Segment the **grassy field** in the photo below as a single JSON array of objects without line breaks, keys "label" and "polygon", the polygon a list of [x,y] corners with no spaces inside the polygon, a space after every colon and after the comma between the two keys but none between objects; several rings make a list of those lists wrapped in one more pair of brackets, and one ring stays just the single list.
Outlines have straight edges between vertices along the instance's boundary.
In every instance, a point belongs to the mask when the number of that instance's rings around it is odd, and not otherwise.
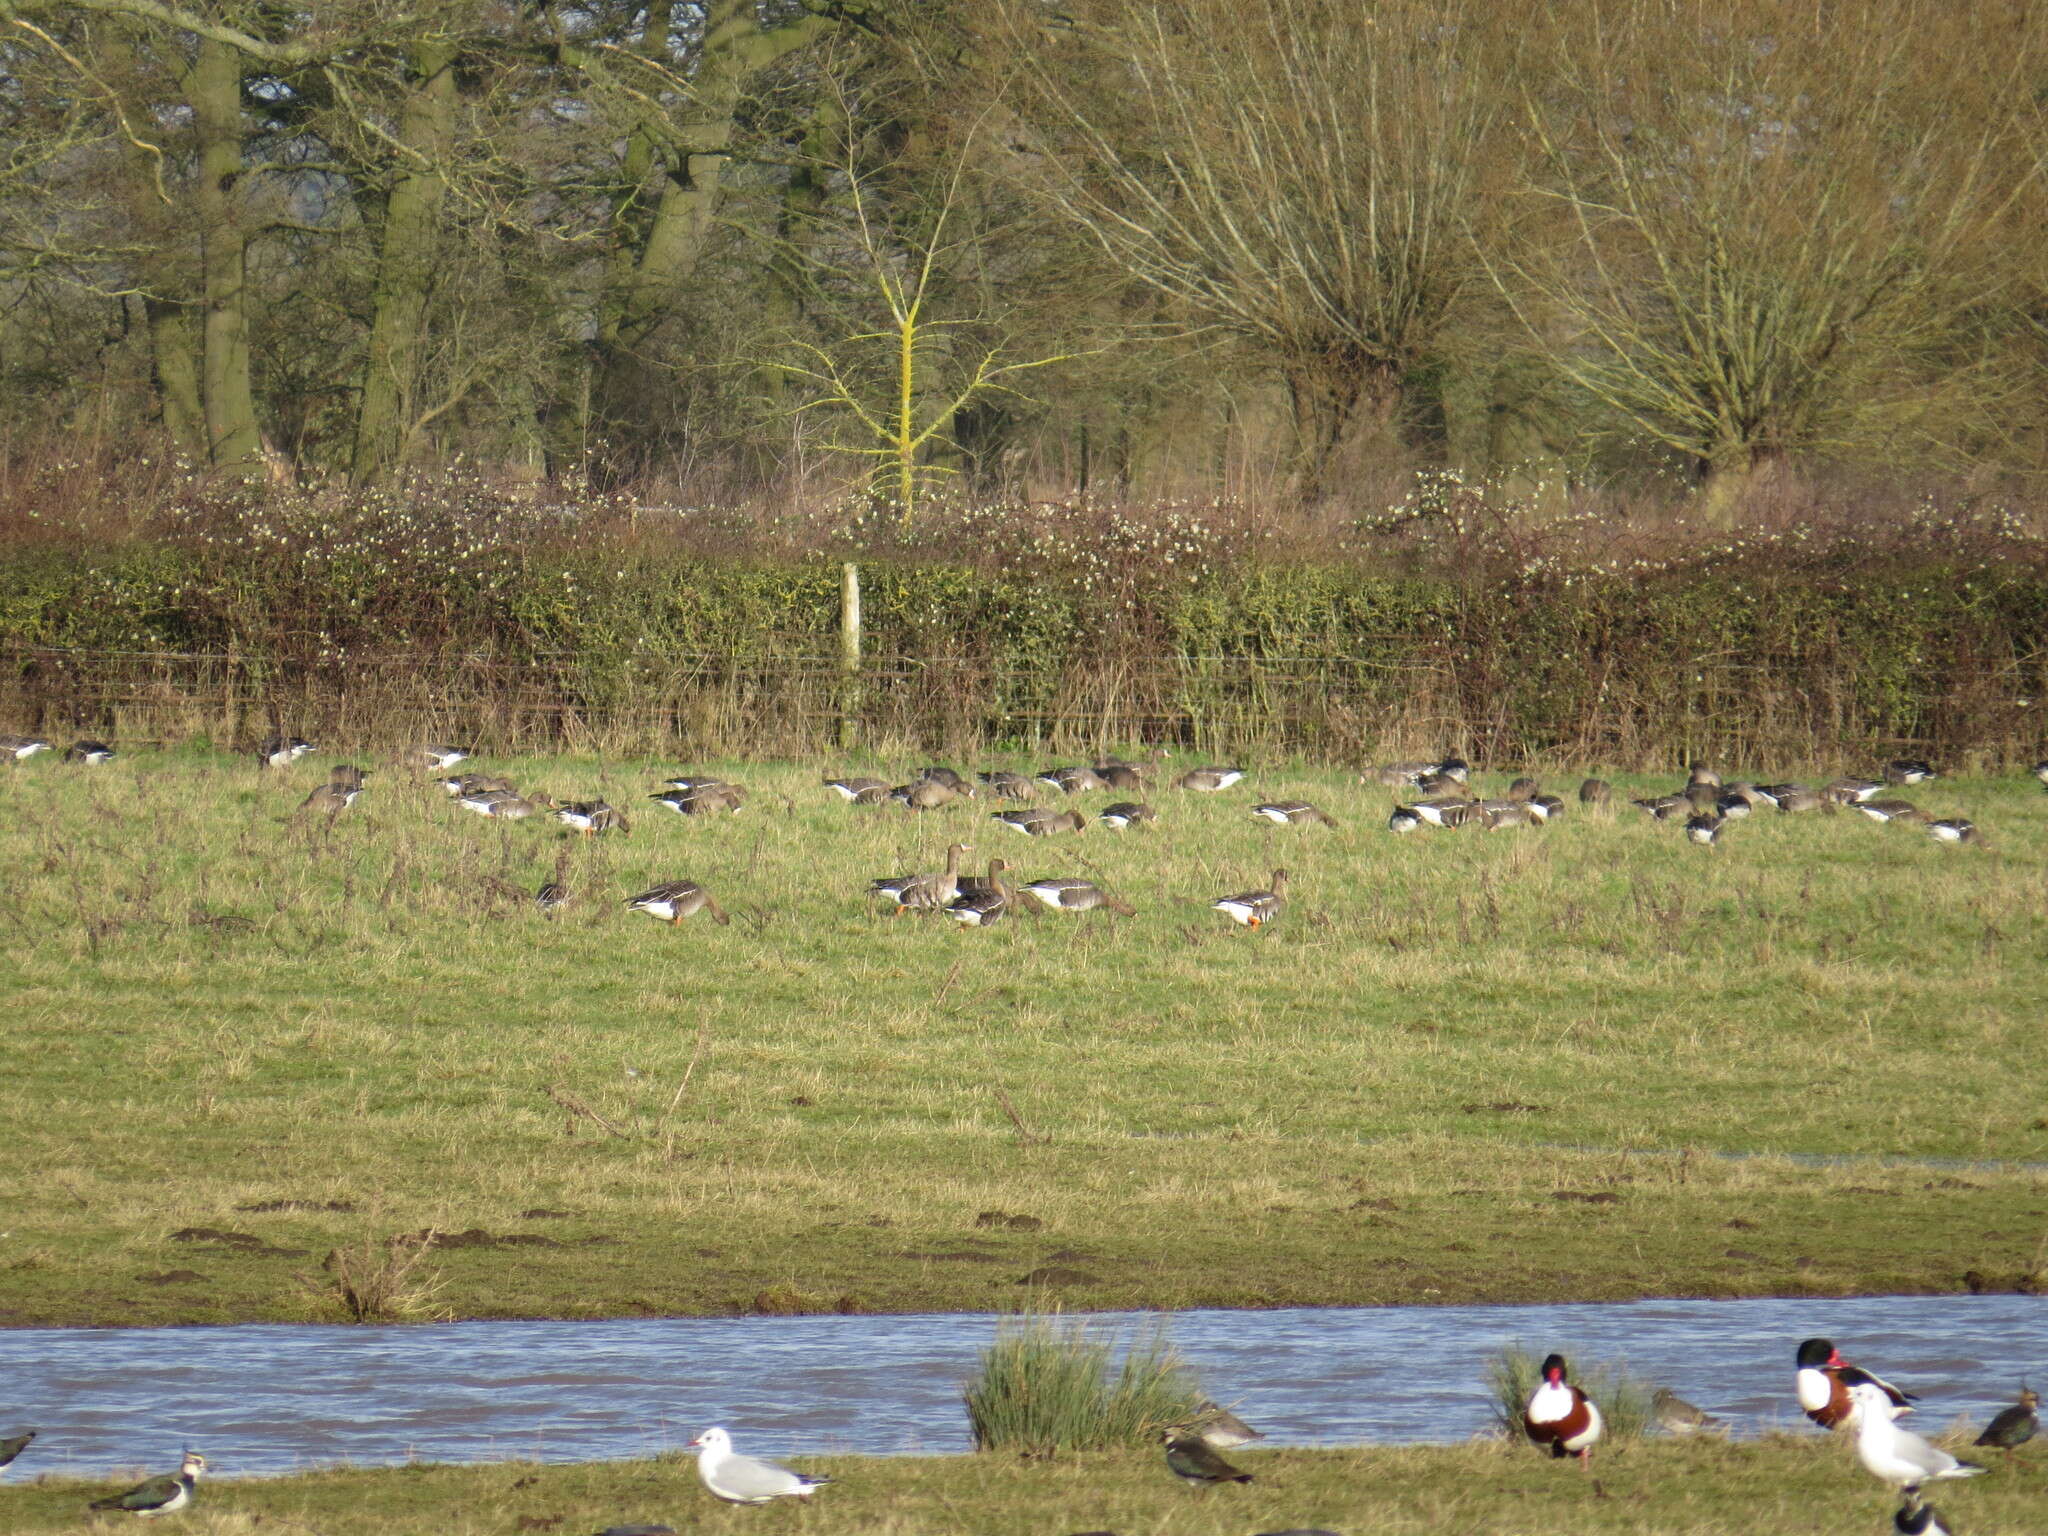
[{"label": "grassy field", "polygon": [[[1596,1454],[1590,1474],[1518,1444],[1476,1443],[1461,1446],[1240,1453],[1236,1459],[1256,1481],[1196,1492],[1181,1487],[1154,1453],[1082,1456],[1048,1463],[1005,1457],[792,1460],[803,1470],[837,1478],[801,1507],[738,1508],[714,1502],[685,1457],[569,1466],[522,1463],[325,1472],[246,1483],[202,1483],[196,1503],[175,1525],[193,1536],[237,1536],[277,1530],[348,1536],[431,1530],[443,1536],[482,1536],[516,1530],[583,1536],[613,1524],[659,1521],[690,1532],[857,1531],[889,1536],[944,1532],[999,1536],[1106,1530],[1128,1536],[1225,1536],[1313,1527],[1356,1533],[1657,1533],[1661,1536],[1824,1536],[1888,1530],[1897,1501],[1857,1463],[1851,1442],[1816,1432],[1743,1443],[1651,1441]],[[2041,1458],[2024,1456],[1966,1484],[1933,1484],[1932,1502],[1972,1536],[2019,1536],[2040,1531]],[[111,1485],[54,1481],[0,1490],[0,1521],[13,1536],[77,1531],[83,1506]]]},{"label": "grassy field", "polygon": [[[552,822],[487,822],[391,764],[333,824],[292,813],[337,754],[274,775],[213,755],[137,753],[94,771],[40,757],[0,775],[0,957],[8,1063],[0,1094],[11,1150],[0,1192],[0,1322],[85,1324],[339,1317],[325,1255],[340,1247],[371,1280],[401,1233],[445,1233],[388,1306],[395,1315],[574,1316],[691,1312],[1301,1304],[1927,1291],[2010,1285],[2048,1268],[2048,1170],[2038,1043],[2048,988],[2048,802],[2031,781],[1954,781],[1906,792],[1933,811],[1974,816],[1992,846],[1956,848],[1852,814],[1751,818],[1708,850],[1633,812],[1501,833],[1387,833],[1389,793],[1328,771],[1272,768],[1220,796],[1159,791],[1156,828],[1027,841],[966,806],[920,816],[843,806],[811,765],[715,765],[755,791],[741,816],[682,819],[640,798],[678,765],[557,759],[478,764],[565,799],[600,793],[635,812],[632,836],[579,843]],[[1139,909],[1136,918],[1051,915],[980,931],[878,912],[863,895],[870,876],[934,866],[956,836],[1039,874],[1100,874]],[[621,896],[681,876],[707,882],[735,919],[669,928],[623,910]],[[1207,903],[1289,867],[1294,904],[1269,930],[1235,930]],[[1341,826],[1276,829],[1245,814],[1257,798],[1313,797]],[[578,899],[552,921],[529,898],[558,868]]]}]

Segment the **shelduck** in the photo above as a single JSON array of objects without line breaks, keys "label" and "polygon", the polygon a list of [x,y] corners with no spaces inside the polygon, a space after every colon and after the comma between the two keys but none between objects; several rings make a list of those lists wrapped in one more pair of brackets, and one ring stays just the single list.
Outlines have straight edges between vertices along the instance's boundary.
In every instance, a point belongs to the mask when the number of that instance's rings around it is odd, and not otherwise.
[{"label": "shelduck", "polygon": [[1541,1367],[1543,1381],[1529,1397],[1522,1416],[1524,1429],[1532,1443],[1548,1447],[1554,1459],[1576,1456],[1583,1466],[1589,1464],[1592,1447],[1601,1437],[1604,1427],[1599,1408],[1578,1388],[1567,1381],[1567,1365],[1562,1355],[1550,1354]]}]

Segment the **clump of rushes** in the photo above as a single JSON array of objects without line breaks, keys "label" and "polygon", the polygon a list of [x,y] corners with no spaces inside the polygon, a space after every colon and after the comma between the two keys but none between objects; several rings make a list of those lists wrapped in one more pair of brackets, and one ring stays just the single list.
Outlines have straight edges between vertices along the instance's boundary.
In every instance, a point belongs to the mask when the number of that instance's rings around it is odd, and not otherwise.
[{"label": "clump of rushes", "polygon": [[[1638,1439],[1644,1434],[1651,1419],[1652,1387],[1628,1374],[1625,1362],[1599,1360],[1562,1350],[1567,1361],[1570,1383],[1580,1388],[1600,1410],[1604,1425],[1603,1442],[1609,1444]],[[1485,1366],[1485,1375],[1498,1425],[1514,1440],[1524,1438],[1522,1415],[1531,1395],[1542,1382],[1541,1363],[1544,1356],[1513,1342],[1498,1349]]]},{"label": "clump of rushes", "polygon": [[1188,1422],[1197,1416],[1202,1397],[1195,1376],[1169,1345],[1162,1326],[1140,1331],[1120,1353],[1117,1330],[1091,1329],[1082,1320],[1040,1316],[1000,1325],[995,1341],[982,1352],[978,1372],[962,1391],[977,1450],[1008,1450],[1036,1456],[1151,1444],[1163,1426]]},{"label": "clump of rushes", "polygon": [[360,1324],[376,1324],[442,1321],[453,1314],[438,1299],[448,1280],[438,1272],[421,1267],[433,1243],[409,1236],[381,1244],[367,1238],[356,1245],[332,1249],[323,1263],[321,1275],[300,1274],[297,1278],[316,1304],[338,1309],[344,1321]]}]

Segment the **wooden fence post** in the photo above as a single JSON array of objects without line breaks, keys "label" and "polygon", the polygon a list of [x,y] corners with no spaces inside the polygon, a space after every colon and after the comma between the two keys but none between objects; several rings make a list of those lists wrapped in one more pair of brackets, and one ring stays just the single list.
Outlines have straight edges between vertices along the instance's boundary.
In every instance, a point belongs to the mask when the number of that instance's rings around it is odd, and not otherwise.
[{"label": "wooden fence post", "polygon": [[842,751],[852,751],[858,740],[861,697],[862,625],[859,569],[855,562],[845,562],[842,568],[841,601],[841,681],[839,711],[839,746]]}]

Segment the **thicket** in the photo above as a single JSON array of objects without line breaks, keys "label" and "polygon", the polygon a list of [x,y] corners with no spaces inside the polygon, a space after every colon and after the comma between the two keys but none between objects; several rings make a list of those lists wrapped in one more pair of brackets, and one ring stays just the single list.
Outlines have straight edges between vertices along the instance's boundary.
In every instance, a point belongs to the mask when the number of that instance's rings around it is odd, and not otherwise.
[{"label": "thicket", "polygon": [[[1804,507],[1777,528],[1709,538],[1679,522],[1623,539],[1613,508],[1585,507],[1547,518],[1497,487],[1432,476],[1390,514],[1338,524],[1285,523],[1248,506],[964,505],[930,508],[908,535],[889,511],[858,500],[783,518],[592,497],[546,503],[472,479],[280,496],[203,484],[176,489],[149,512],[16,515],[0,548],[0,710],[11,727],[228,741],[280,728],[368,742],[430,728],[512,748],[577,746],[687,753],[813,753],[836,745],[846,715],[873,751],[1115,746],[1157,739],[1203,750],[1341,759],[1454,747],[1488,760],[1667,764],[1695,752],[1790,764],[1860,761],[1907,747],[1987,763],[2033,760],[2043,746],[2048,657],[2048,569],[2031,523],[2007,511],[1912,504],[1830,525],[1824,507]],[[840,561],[860,562],[868,662],[856,690],[838,671]]]}]

